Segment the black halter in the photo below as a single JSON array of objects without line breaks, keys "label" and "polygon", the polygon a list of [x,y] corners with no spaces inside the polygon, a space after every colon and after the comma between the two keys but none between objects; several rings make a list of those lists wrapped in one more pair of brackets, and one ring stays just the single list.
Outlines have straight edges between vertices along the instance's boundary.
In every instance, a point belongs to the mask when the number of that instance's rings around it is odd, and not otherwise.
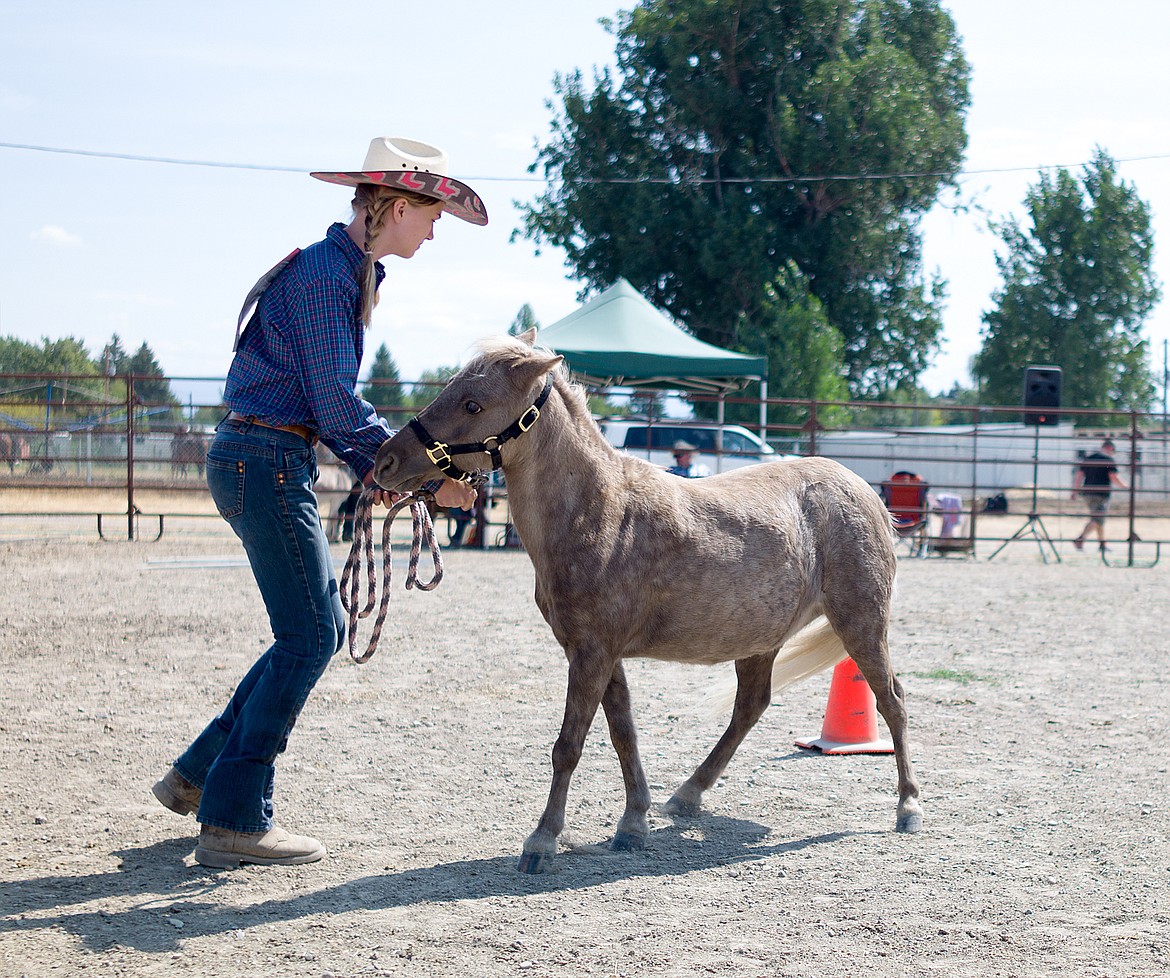
[{"label": "black halter", "polygon": [[451,445],[440,442],[432,437],[416,416],[407,423],[423,446],[430,461],[448,477],[458,481],[472,483],[474,475],[463,470],[454,463],[453,456],[465,454],[487,453],[491,459],[493,471],[502,467],[501,446],[529,430],[540,417],[540,409],[547,400],[552,386],[550,378],[546,378],[544,387],[532,406],[527,409],[522,416],[497,435],[490,436],[482,442]]}]

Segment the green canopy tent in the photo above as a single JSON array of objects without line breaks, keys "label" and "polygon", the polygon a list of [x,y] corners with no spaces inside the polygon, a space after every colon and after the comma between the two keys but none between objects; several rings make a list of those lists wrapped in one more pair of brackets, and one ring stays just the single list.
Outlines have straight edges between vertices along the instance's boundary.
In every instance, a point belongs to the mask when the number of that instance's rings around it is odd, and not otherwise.
[{"label": "green canopy tent", "polygon": [[728,351],[701,341],[683,331],[622,278],[569,315],[539,332],[537,343],[564,356],[574,376],[582,382],[599,388],[618,387],[679,390],[719,395],[719,422],[723,420],[723,395],[743,389],[749,382],[758,381],[761,388],[760,428],[763,438],[766,424],[767,358]]}]

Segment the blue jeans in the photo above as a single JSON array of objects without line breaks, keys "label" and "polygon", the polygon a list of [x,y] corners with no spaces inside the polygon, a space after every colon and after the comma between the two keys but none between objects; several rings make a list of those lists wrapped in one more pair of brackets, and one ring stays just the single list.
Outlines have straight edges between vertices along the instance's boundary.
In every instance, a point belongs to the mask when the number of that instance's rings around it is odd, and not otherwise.
[{"label": "blue jeans", "polygon": [[346,619],[340,601],[331,556],[312,487],[317,477],[316,457],[308,442],[295,434],[229,419],[221,423],[206,460],[207,483],[218,510],[242,542],[268,613],[274,641],[243,678],[224,710],[174,763],[184,778],[203,789],[198,822],[241,832],[263,832],[272,827],[274,764],[309,694],[333,656],[344,644]]}]

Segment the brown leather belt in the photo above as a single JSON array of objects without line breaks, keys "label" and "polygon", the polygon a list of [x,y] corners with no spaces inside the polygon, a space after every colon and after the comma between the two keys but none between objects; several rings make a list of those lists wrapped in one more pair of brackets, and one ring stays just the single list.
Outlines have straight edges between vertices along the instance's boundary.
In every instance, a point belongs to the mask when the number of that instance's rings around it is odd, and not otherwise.
[{"label": "brown leather belt", "polygon": [[306,426],[297,424],[285,425],[277,425],[268,423],[251,416],[246,416],[232,411],[228,416],[228,420],[238,421],[266,428],[293,433],[307,441],[313,447],[319,439],[317,434],[311,429]]}]

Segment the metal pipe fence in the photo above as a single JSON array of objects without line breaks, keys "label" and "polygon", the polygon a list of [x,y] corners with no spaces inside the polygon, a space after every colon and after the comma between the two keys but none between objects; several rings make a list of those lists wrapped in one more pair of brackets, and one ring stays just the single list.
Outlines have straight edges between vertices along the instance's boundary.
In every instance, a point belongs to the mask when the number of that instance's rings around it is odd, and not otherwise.
[{"label": "metal pipe fence", "polygon": [[[1109,436],[1117,446],[1116,463],[1127,489],[1114,491],[1109,545],[1131,566],[1157,559],[1170,513],[1170,439],[1165,416],[1132,411],[1062,409],[1055,424],[1025,425],[1020,408],[812,400],[689,397],[699,414],[738,418],[780,453],[828,456],[855,470],[879,492],[894,472],[915,472],[930,488],[927,541],[949,513],[938,507],[939,499],[958,497],[964,537],[974,545],[1005,544],[1019,538],[1017,521],[1003,521],[1002,496],[1011,515],[1024,517],[1047,560],[1047,545],[1072,541],[1068,533],[1050,532],[1048,522],[1085,521],[1085,506],[1072,493],[1075,470]],[[8,524],[31,518],[92,518],[98,535],[130,539],[157,539],[175,519],[219,522],[204,484],[204,459],[216,424],[223,415],[221,378],[96,377],[89,375],[0,374],[0,515]],[[648,426],[678,423],[661,393],[600,391],[606,408],[643,418]],[[352,487],[352,474],[328,453],[321,453],[319,489],[328,530],[335,536],[341,524],[336,509]],[[479,514],[478,543],[493,543],[506,527],[506,488],[496,482]],[[407,403],[378,409],[397,428],[436,394],[439,385],[401,382],[396,385]],[[729,464],[742,455],[715,438],[714,453]],[[202,392],[198,403],[190,392],[184,405],[168,393],[175,388]]]}]

